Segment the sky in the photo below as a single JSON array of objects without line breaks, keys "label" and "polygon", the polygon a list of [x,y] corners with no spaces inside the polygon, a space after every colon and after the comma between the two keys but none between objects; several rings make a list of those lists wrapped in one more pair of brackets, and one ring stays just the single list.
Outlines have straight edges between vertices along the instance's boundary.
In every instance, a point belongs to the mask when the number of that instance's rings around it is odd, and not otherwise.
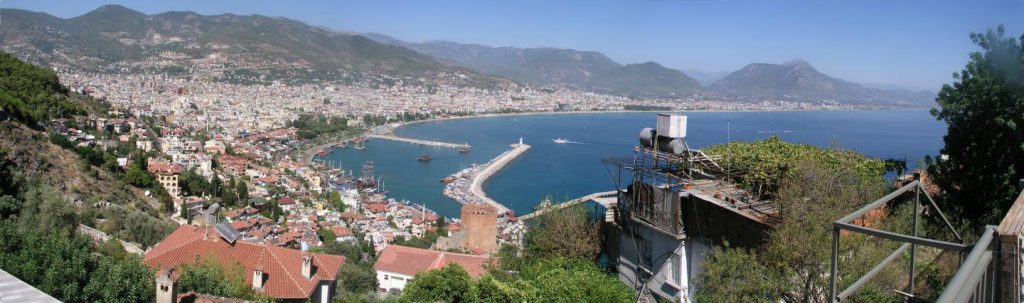
[{"label": "sky", "polygon": [[17,8],[44,12],[63,18],[78,16],[105,4],[119,4],[148,14],[187,10],[206,15],[228,13],[243,15],[255,14],[286,17],[341,31],[374,32],[413,42],[441,40],[497,46],[568,48],[601,52],[622,64],[654,61],[671,68],[709,72],[735,71],[750,63],[779,63],[791,59],[803,59],[828,75],[860,83],[900,85],[909,88],[936,91],[964,66],[970,52],[979,50],[969,39],[969,34],[1004,24],[1009,35],[1019,38],[1024,32],[1024,0],[938,1],[896,0],[834,1],[654,0],[615,1],[453,0],[392,1],[386,0],[354,1],[109,1],[0,0],[0,9]]}]

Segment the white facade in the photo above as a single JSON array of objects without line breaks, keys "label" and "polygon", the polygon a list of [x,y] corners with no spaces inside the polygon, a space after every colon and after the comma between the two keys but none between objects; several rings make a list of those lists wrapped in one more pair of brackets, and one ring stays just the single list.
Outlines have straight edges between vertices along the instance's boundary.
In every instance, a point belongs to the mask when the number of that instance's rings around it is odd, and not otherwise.
[{"label": "white facade", "polygon": [[677,302],[693,302],[694,291],[693,286],[694,278],[703,271],[700,265],[703,261],[706,253],[711,247],[708,242],[699,239],[687,238],[680,240],[639,223],[633,233],[623,232],[620,238],[620,255],[618,261],[619,278],[628,285],[645,288],[644,293]]},{"label": "white facade", "polygon": [[393,290],[402,291],[406,285],[413,277],[411,276],[385,271],[381,271],[377,270],[377,279],[379,291],[387,293],[393,291]]}]

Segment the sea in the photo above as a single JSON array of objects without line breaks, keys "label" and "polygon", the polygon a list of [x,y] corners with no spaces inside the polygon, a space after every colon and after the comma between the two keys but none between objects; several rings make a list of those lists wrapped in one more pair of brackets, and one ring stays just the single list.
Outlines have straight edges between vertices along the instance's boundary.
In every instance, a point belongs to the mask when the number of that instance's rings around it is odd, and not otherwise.
[{"label": "sea", "polygon": [[[409,124],[395,129],[397,136],[470,144],[472,151],[464,155],[455,149],[419,146],[398,142],[371,139],[363,150],[340,148],[318,158],[357,175],[365,162],[374,161],[376,176],[380,177],[391,198],[422,204],[446,217],[459,217],[460,204],[442,195],[443,184],[441,179],[474,163],[483,164],[505,151],[520,139],[533,147],[483,184],[487,195],[520,214],[530,213],[539,202],[548,197],[555,201],[566,200],[597,192],[615,189],[616,169],[602,164],[602,159],[633,156],[632,147],[637,144],[640,130],[645,127],[655,127],[657,112],[628,112],[621,113],[538,114],[472,118],[432,121]],[[906,160],[911,169],[926,155],[936,156],[942,148],[946,125],[932,117],[927,110],[889,110],[881,111],[730,112],[687,112],[688,120],[687,142],[692,147],[699,148],[730,141],[748,141],[780,136],[784,141],[855,150],[872,157]],[[422,154],[431,154],[432,161],[422,162],[417,159]],[[552,141],[563,137],[569,142],[561,144]]]}]

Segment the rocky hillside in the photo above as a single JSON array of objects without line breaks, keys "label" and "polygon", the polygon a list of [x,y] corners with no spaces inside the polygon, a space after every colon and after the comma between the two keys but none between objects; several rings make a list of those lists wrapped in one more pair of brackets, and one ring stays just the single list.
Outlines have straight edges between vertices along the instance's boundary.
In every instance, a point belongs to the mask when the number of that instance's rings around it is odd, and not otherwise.
[{"label": "rocky hillside", "polygon": [[107,5],[78,17],[63,19],[41,13],[5,8],[3,18],[4,26],[0,27],[0,43],[6,51],[14,53],[21,58],[58,67],[68,67],[105,72],[146,72],[186,74],[199,69],[209,70],[212,77],[230,80],[234,76],[256,74],[261,81],[315,81],[319,80],[409,82],[424,84],[450,84],[489,87],[513,85],[511,81],[477,73],[467,69],[445,65],[428,56],[400,47],[379,43],[361,36],[334,32],[289,19],[256,15],[242,16],[229,14],[206,16],[190,12],[170,12],[148,15],[117,5]]}]

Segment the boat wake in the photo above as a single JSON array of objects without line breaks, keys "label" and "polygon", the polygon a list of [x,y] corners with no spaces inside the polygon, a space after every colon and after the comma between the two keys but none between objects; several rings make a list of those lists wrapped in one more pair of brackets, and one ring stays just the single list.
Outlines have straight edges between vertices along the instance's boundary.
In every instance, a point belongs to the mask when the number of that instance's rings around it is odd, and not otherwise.
[{"label": "boat wake", "polygon": [[781,133],[797,133],[801,131],[789,130],[781,130],[777,131],[771,130],[762,130],[757,132],[760,134],[764,134]]}]

